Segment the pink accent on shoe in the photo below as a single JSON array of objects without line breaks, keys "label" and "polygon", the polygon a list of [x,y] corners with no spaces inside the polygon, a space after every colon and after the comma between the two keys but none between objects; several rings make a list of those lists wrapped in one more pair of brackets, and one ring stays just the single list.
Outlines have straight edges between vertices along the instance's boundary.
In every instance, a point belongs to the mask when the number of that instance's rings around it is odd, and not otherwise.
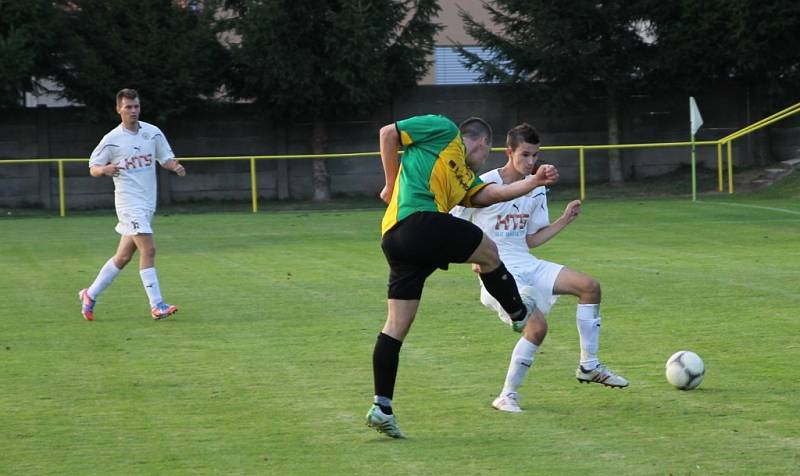
[{"label": "pink accent on shoe", "polygon": [[84,318],[89,321],[93,321],[94,318],[93,313],[93,308],[96,303],[96,301],[90,298],[88,294],[88,289],[84,287],[79,293],[79,300],[81,301],[82,307],[81,312]]},{"label": "pink accent on shoe", "polygon": [[154,320],[162,320],[177,312],[178,310],[177,306],[163,303],[151,309],[151,315]]}]

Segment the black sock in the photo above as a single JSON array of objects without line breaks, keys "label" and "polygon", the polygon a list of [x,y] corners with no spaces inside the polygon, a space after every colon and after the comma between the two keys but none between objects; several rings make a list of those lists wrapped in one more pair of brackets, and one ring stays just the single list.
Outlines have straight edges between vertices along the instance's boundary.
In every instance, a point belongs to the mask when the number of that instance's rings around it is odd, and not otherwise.
[{"label": "black sock", "polygon": [[[373,354],[373,362],[374,384],[375,395],[392,399],[393,395],[399,360],[399,354],[402,342],[383,333],[380,333],[376,342]],[[382,411],[387,414],[392,414],[391,407],[385,407],[381,406]]]},{"label": "black sock", "polygon": [[513,277],[508,271],[502,261],[499,266],[495,270],[485,273],[481,273],[480,277],[486,289],[500,304],[512,320],[521,320],[526,315],[526,309],[522,303],[516,283]]}]

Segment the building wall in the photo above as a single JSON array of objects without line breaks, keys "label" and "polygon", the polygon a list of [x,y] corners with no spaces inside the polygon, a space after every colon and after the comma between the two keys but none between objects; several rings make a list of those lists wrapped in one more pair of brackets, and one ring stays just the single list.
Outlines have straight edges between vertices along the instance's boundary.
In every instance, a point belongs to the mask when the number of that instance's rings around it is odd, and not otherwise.
[{"label": "building wall", "polygon": [[[435,21],[442,24],[443,28],[435,37],[435,47],[451,47],[457,44],[468,46],[477,46],[474,40],[464,31],[463,22],[459,15],[459,8],[469,13],[474,19],[487,25],[491,24],[490,18],[482,4],[482,0],[439,0],[441,12]],[[436,64],[435,59],[433,55],[430,59],[433,63],[429,71],[420,81],[420,85],[436,85]]]}]

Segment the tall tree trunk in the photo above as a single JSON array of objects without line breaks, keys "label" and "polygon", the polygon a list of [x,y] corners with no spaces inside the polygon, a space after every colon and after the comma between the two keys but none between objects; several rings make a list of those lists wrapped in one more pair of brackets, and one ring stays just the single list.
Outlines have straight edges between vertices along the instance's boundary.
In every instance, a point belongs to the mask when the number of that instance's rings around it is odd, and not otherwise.
[{"label": "tall tree trunk", "polygon": [[[313,172],[312,178],[313,190],[313,201],[330,201],[330,177],[327,166],[327,159],[315,158],[312,166]],[[326,124],[323,117],[317,115],[313,118],[312,127],[312,154],[322,154],[326,152],[327,146],[327,141]]]},{"label": "tall tree trunk", "polygon": [[[607,114],[608,136],[608,143],[611,145],[619,145],[619,108],[618,99],[615,92],[609,91],[608,95]],[[624,177],[622,165],[621,153],[619,149],[609,149],[608,155],[609,157],[609,181],[612,186],[620,186],[624,184]]]}]

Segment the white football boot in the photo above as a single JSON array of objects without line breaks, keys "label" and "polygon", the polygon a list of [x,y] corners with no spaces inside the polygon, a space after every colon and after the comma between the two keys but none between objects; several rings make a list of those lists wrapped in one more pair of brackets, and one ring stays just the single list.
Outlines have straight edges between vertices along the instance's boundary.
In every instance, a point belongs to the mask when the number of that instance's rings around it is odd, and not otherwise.
[{"label": "white football boot", "polygon": [[405,436],[398,426],[394,415],[385,415],[378,405],[373,405],[368,412],[366,416],[366,422],[367,426],[373,428],[380,433],[382,433],[392,438],[405,438]]},{"label": "white football boot", "polygon": [[514,413],[523,412],[519,405],[518,396],[516,392],[500,395],[492,402],[492,406],[496,409],[501,411]]},{"label": "white football boot", "polygon": [[602,364],[598,364],[596,368],[590,371],[586,371],[581,365],[576,370],[576,379],[582,383],[599,383],[608,387],[615,388],[623,388],[628,386],[629,382],[623,377],[610,370]]}]

